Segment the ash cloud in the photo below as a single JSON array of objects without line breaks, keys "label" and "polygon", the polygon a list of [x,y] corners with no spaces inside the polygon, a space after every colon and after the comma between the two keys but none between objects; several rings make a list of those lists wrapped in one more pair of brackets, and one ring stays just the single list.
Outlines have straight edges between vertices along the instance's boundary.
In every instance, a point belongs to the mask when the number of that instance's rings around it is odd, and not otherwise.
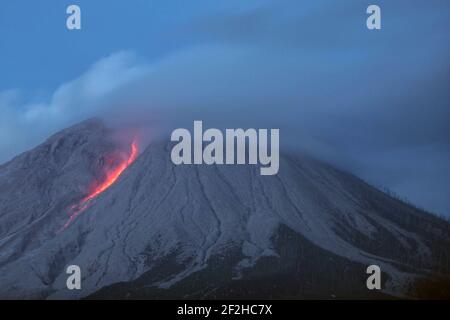
[{"label": "ash cloud", "polygon": [[450,94],[448,90],[450,82],[450,20],[448,16],[450,4],[437,1],[428,2],[416,1],[380,2],[383,12],[383,30],[374,34],[365,29],[365,4],[355,0],[338,5],[334,0],[303,3],[296,1],[266,1],[259,5],[247,6],[237,10],[228,7],[186,17],[170,29],[170,37],[184,44],[153,59],[140,54],[139,49],[112,53],[101,58],[77,78],[61,85],[46,99],[37,98],[28,92],[9,90],[0,93],[0,107],[3,116],[0,120],[0,161],[4,161],[44,140],[50,134],[71,124],[94,116],[103,118],[112,126],[149,126],[165,137],[176,127],[191,128],[193,120],[203,120],[206,127],[247,127],[280,128],[285,150],[302,150],[353,173],[378,186],[387,187],[417,205],[444,215],[450,215],[450,201],[448,197],[450,170]]}]

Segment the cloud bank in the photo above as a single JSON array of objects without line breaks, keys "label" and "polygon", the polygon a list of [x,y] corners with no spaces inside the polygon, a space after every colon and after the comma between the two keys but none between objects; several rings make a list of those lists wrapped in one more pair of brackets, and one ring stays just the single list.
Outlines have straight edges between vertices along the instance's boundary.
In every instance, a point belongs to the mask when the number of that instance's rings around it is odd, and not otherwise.
[{"label": "cloud bank", "polygon": [[[450,214],[448,195],[450,172],[450,95],[448,89],[450,82],[450,35],[450,23],[443,10],[447,5],[440,3],[426,7],[418,2],[414,10],[404,11],[404,3],[387,4],[382,33],[369,33],[365,27],[364,4],[347,3],[340,5],[330,1],[325,8],[313,3],[299,7],[298,2],[266,2],[262,5],[247,7],[241,10],[223,10],[196,16],[173,29],[171,37],[182,39],[189,38],[189,42],[157,58],[148,59],[137,51],[128,50],[107,54],[77,78],[62,84],[50,95],[44,96],[18,90],[0,91],[0,161],[4,161],[44,140],[48,135],[73,123],[95,116],[103,118],[111,125],[146,125],[157,127],[162,136],[176,127],[191,127],[193,120],[203,120],[208,127],[256,127],[281,129],[281,141],[285,149],[302,150],[352,172],[376,185],[387,187],[421,207],[443,214]],[[419,21],[414,31],[410,33],[411,21]]]}]

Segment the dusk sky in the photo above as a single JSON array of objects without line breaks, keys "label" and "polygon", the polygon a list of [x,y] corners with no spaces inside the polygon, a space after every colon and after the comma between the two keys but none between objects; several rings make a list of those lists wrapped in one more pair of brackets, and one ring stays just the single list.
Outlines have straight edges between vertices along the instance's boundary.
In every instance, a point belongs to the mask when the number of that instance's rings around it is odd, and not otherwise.
[{"label": "dusk sky", "polygon": [[[349,171],[377,186],[386,187],[419,206],[450,218],[450,0],[398,0],[394,1],[328,0],[250,0],[203,1],[195,0],[46,1],[3,0],[0,6],[0,164],[44,141],[50,134],[84,119],[97,116],[114,125],[122,121],[145,123],[160,128],[191,127],[193,119],[204,120],[205,126],[280,128],[281,143],[286,150],[302,150]],[[366,29],[366,7],[371,4],[380,5],[382,12],[382,29],[373,31]],[[75,3],[81,7],[82,29],[69,31],[66,27],[66,7]]]}]

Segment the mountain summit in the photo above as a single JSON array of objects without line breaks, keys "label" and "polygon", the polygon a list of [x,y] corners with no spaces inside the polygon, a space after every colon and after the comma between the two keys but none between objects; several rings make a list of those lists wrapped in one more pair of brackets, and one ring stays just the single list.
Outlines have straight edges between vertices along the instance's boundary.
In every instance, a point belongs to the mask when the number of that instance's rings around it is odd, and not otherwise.
[{"label": "mountain summit", "polygon": [[[41,145],[18,156],[0,167],[0,298],[7,298],[259,298],[346,298],[411,297],[431,295],[430,284],[443,280],[450,271],[450,227],[449,223],[400,201],[376,189],[354,176],[304,155],[281,155],[279,173],[274,176],[260,176],[257,166],[195,165],[174,166],[170,159],[171,143],[153,142],[104,189],[89,201],[89,205],[65,228],[60,229],[69,219],[71,208],[89,195],[93,185],[98,185],[107,179],[109,170],[117,168],[131,147],[114,139],[114,132],[108,129],[98,120],[88,120],[54,135]],[[366,286],[366,267],[376,264],[382,269],[382,290],[368,290]],[[79,265],[82,273],[82,290],[66,289],[67,265]]]}]

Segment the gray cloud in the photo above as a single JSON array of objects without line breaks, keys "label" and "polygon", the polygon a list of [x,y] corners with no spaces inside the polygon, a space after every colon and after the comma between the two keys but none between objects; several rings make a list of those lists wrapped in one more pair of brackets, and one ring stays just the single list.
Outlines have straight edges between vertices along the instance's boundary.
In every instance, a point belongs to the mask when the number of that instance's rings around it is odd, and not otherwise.
[{"label": "gray cloud", "polygon": [[[125,123],[158,127],[163,135],[175,127],[190,127],[195,119],[204,120],[205,125],[213,127],[257,127],[280,128],[284,149],[301,149],[354,173],[377,185],[386,186],[418,205],[437,212],[450,215],[450,201],[448,197],[448,183],[450,176],[450,131],[449,120],[450,49],[449,22],[440,2],[431,7],[415,2],[399,2],[394,5],[385,2],[383,32],[373,34],[365,30],[365,3],[330,4],[324,9],[313,2],[302,7],[292,1],[282,1],[249,8],[236,13],[225,11],[203,16],[181,26],[171,37],[190,37],[192,43],[157,60],[148,61],[131,52],[120,52],[101,59],[77,79],[61,85],[47,101],[35,101],[19,91],[8,91],[0,94],[0,107],[4,115],[0,121],[0,131],[5,132],[0,140],[0,156],[3,161],[44,139],[51,132],[90,116],[101,116],[113,125]],[[406,5],[417,6],[414,10],[404,11]],[[411,32],[412,20],[417,23]]]}]

